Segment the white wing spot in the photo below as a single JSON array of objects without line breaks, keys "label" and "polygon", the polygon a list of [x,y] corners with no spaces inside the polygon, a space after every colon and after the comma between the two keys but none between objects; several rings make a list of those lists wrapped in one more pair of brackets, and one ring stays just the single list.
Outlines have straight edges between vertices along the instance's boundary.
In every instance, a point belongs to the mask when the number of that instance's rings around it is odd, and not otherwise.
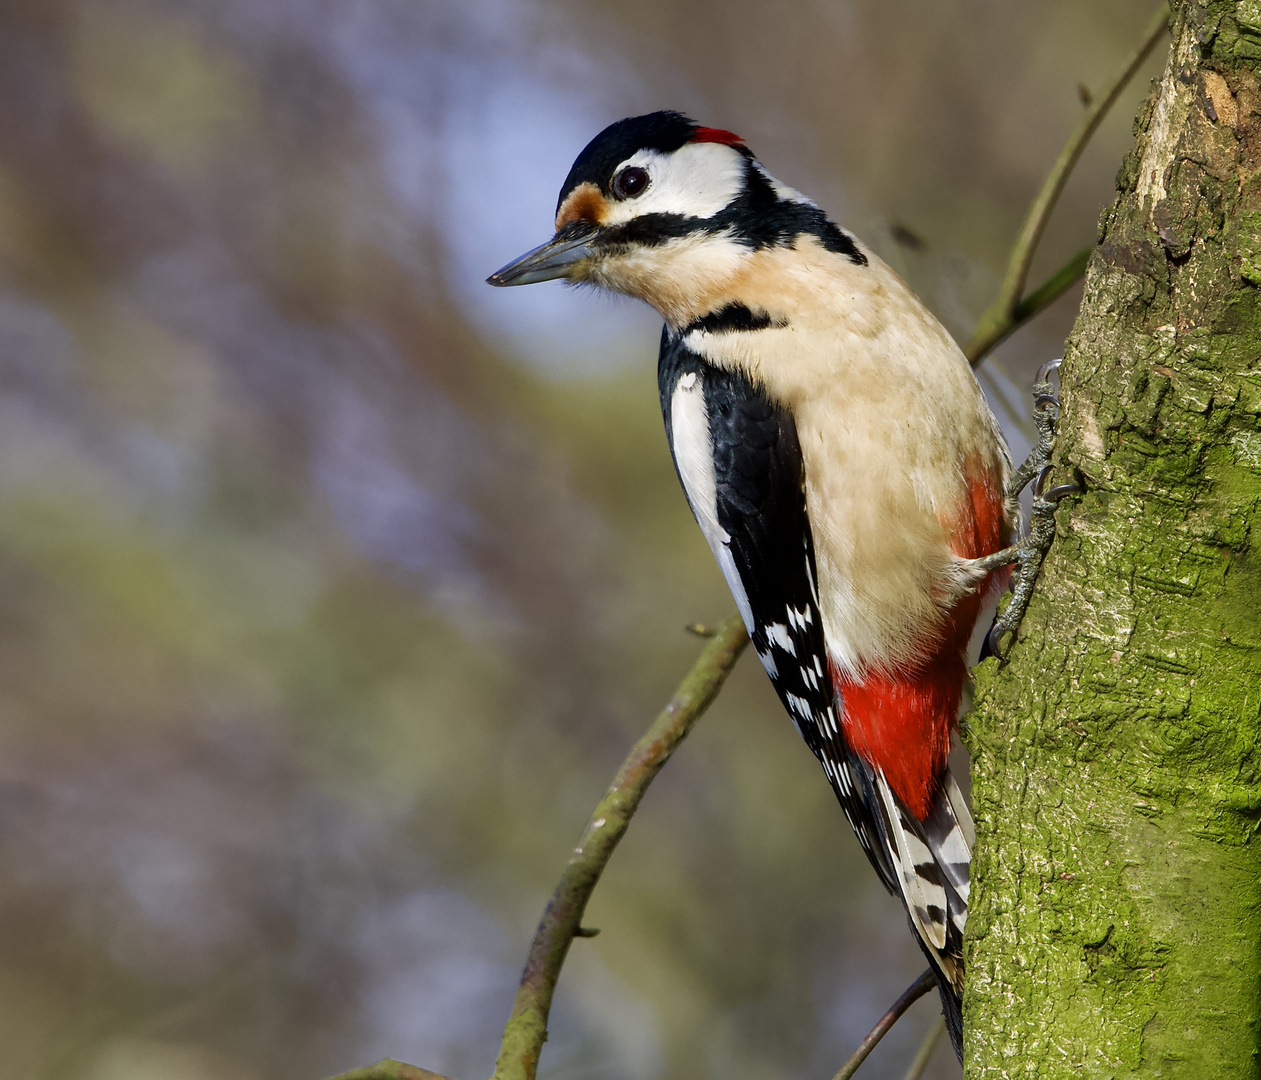
[{"label": "white wing spot", "polygon": [[792,656],[796,656],[795,644],[786,626],[781,623],[773,623],[768,626],[766,632],[768,639]]},{"label": "white wing spot", "polygon": [[837,771],[837,779],[844,794],[848,795],[852,794],[852,786],[851,786],[849,769],[847,764],[842,763],[841,767]]},{"label": "white wing spot", "polygon": [[759,652],[759,658],[764,668],[772,680],[778,679],[778,668],[772,650],[769,649],[765,652]]},{"label": "white wing spot", "polygon": [[806,699],[790,693],[785,696],[791,709],[804,720],[809,720],[813,719],[810,704]]}]

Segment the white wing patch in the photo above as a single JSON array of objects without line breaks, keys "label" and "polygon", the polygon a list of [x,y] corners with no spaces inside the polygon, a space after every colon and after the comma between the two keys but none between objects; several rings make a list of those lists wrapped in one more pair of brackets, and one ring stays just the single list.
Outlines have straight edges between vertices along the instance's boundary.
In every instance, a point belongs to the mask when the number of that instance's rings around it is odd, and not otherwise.
[{"label": "white wing patch", "polygon": [[686,372],[678,381],[671,396],[671,437],[676,466],[693,513],[718,563],[749,633],[753,633],[754,619],[748,596],[728,546],[730,538],[718,521],[716,480],[707,409],[705,403],[702,377],[694,372]]}]

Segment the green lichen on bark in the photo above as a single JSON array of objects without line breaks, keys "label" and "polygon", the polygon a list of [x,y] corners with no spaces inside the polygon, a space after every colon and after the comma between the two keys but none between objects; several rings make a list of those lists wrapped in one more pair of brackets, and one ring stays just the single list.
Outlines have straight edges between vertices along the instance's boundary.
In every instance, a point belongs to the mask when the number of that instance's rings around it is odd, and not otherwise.
[{"label": "green lichen on bark", "polygon": [[1261,1073],[1261,549],[1254,526],[1261,493],[1261,0],[1179,5],[1168,67],[1136,123],[1137,145],[1119,170],[1117,202],[1105,214],[1064,366],[1057,482],[1075,470],[1085,492],[1060,508],[1056,540],[1009,664],[986,663],[978,673],[978,706],[969,724],[978,835],[969,926],[965,1064],[967,1077],[1260,1077]]}]

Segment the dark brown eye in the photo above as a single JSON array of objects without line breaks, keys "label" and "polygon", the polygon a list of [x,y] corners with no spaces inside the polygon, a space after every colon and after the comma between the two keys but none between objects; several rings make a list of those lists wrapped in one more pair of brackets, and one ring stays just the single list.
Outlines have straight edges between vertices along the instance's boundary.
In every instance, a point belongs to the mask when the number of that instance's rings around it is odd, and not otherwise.
[{"label": "dark brown eye", "polygon": [[636,197],[646,190],[649,184],[649,176],[646,170],[640,167],[631,166],[621,170],[614,178],[612,186],[613,193],[622,200]]}]

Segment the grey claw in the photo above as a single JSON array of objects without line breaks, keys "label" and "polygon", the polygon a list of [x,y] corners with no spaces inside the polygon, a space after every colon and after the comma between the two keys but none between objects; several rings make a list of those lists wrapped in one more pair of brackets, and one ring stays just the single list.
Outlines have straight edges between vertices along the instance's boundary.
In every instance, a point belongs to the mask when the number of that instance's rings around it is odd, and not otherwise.
[{"label": "grey claw", "polygon": [[1042,498],[1048,502],[1057,502],[1068,495],[1080,493],[1082,489],[1077,484],[1071,483],[1056,486],[1043,494]]},{"label": "grey claw", "polygon": [[1015,634],[1023,619],[1044,557],[1053,540],[1055,531],[1054,514],[1059,499],[1081,491],[1077,484],[1063,484],[1046,489],[1053,470],[1050,459],[1054,444],[1056,423],[1060,402],[1050,382],[1051,374],[1060,367],[1063,359],[1054,359],[1042,365],[1036,373],[1034,391],[1034,420],[1039,439],[1028,458],[1016,472],[1008,486],[1009,495],[1017,494],[1033,480],[1033,511],[1028,535],[1017,546],[1011,580],[1011,599],[986,636],[986,647],[989,653],[1005,661],[1008,654],[1001,647],[1006,635]]},{"label": "grey claw", "polygon": [[996,622],[991,628],[986,637],[986,647],[991,654],[1001,660],[1006,660],[1006,654],[1001,651],[1001,643],[1002,639],[1009,631],[1007,627],[1000,625]]},{"label": "grey claw", "polygon": [[1046,362],[1039,368],[1035,376],[1035,383],[1045,383],[1049,380],[1049,375],[1060,367],[1062,363],[1062,358],[1058,358]]}]

